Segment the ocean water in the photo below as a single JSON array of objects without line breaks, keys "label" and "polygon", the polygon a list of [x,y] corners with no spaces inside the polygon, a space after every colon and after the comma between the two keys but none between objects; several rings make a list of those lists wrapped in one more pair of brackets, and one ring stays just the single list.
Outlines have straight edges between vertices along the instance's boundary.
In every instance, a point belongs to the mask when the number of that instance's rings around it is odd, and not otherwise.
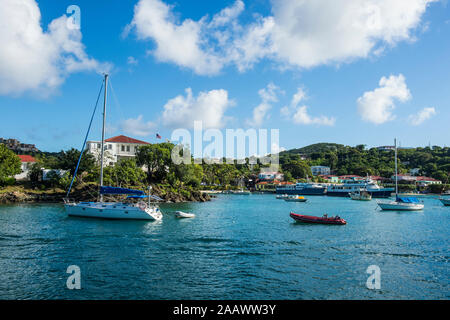
[{"label": "ocean water", "polygon": [[[420,212],[383,212],[377,209],[376,201],[360,202],[344,198],[322,197],[308,197],[308,203],[289,203],[275,199],[274,195],[252,195],[248,196],[222,195],[207,203],[168,204],[160,205],[165,217],[161,222],[127,221],[109,221],[67,217],[62,205],[22,205],[0,206],[0,299],[450,299],[449,257],[450,207],[444,207],[436,198],[424,198],[426,209]],[[349,223],[344,226],[310,225],[295,223],[289,216],[290,211],[311,215],[338,214]],[[78,265],[81,270],[81,290],[69,290],[66,286],[68,265]],[[378,265],[381,271],[381,290],[370,290],[365,286],[369,275],[366,271],[369,265]],[[198,216],[193,219],[178,220],[172,213],[177,210],[192,212]]]}]

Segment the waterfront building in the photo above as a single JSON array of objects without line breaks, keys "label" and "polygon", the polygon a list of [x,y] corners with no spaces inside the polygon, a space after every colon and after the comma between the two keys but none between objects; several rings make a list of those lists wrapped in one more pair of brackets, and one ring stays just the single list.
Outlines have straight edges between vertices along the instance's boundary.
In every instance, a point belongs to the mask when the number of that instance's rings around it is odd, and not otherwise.
[{"label": "waterfront building", "polygon": [[[442,181],[429,177],[423,176],[415,176],[399,174],[398,176],[398,180],[399,182],[408,183],[416,183],[420,186],[426,186],[432,184],[442,184]],[[395,180],[395,175],[394,174],[391,178],[394,182]]]},{"label": "waterfront building", "polygon": [[18,156],[20,159],[21,163],[21,167],[22,171],[21,173],[14,176],[15,179],[18,180],[28,180],[28,175],[32,165],[38,161],[33,157],[29,155],[18,155]]},{"label": "waterfront building", "polygon": [[[104,160],[105,165],[113,165],[119,161],[123,159],[135,158],[138,148],[142,146],[149,145],[150,143],[122,135],[119,136],[113,137],[105,140],[104,149],[105,147]],[[100,163],[101,146],[101,142],[97,141],[87,141],[86,148],[89,154],[92,154]]]},{"label": "waterfront building", "polygon": [[331,167],[323,166],[311,166],[311,171],[314,176],[323,175],[329,175],[331,171],[330,168]]}]

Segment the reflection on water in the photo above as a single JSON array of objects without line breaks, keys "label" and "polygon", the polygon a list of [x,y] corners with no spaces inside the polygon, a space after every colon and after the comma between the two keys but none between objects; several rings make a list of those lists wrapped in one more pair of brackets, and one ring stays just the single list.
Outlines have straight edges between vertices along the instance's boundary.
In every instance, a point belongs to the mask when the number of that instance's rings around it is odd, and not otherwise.
[{"label": "reflection on water", "polygon": [[[209,203],[166,204],[161,206],[164,216],[161,222],[131,221],[106,221],[67,217],[61,205],[34,205],[0,206],[0,299],[271,299],[449,299],[449,249],[448,237],[450,208],[444,208],[437,199],[424,198],[426,209],[420,212],[400,213],[379,211],[375,201],[360,202],[342,198],[322,197],[309,197],[308,203],[289,203],[275,199],[274,195],[220,195]],[[290,211],[302,214],[320,215],[327,213],[345,218],[349,224],[342,226],[308,225],[295,223],[289,216]],[[81,268],[82,290],[66,290],[66,270],[69,265],[77,265]],[[378,265],[381,269],[381,290],[373,291],[366,288],[366,270],[369,265]],[[178,210],[196,213],[195,219],[176,219],[173,213]]]}]

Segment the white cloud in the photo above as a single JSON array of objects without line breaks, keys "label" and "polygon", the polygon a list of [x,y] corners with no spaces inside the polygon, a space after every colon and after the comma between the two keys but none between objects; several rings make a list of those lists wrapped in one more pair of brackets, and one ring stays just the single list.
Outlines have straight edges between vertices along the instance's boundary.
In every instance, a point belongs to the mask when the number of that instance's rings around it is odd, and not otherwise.
[{"label": "white cloud", "polygon": [[435,0],[337,0],[333,1],[325,0],[304,1],[292,0],[274,0],[272,9],[275,22],[272,33],[273,43],[279,60],[288,64],[301,67],[312,67],[324,64],[345,62],[357,58],[364,58],[386,46],[392,46],[401,41],[415,39],[411,32],[419,26],[423,14],[426,10],[428,4]]},{"label": "white cloud", "polygon": [[81,41],[82,37],[80,30],[69,26],[71,19],[64,15],[52,21],[44,33],[41,24],[41,13],[35,0],[2,0],[0,14],[0,94],[20,94],[26,91],[32,91],[37,92],[41,95],[46,95],[63,83],[68,74],[85,70],[96,70],[109,67],[106,65],[100,65],[95,59],[89,58]]},{"label": "white cloud", "polygon": [[203,129],[212,128],[222,128],[225,124],[227,119],[224,115],[226,109],[234,103],[228,98],[228,92],[222,89],[205,92],[201,92],[197,97],[194,97],[191,88],[187,88],[185,96],[181,95],[169,100],[164,107],[162,118],[163,123],[167,126],[171,127],[188,128],[192,128],[194,124],[194,121],[202,121]]},{"label": "white cloud", "polygon": [[144,40],[152,39],[156,44],[156,48],[153,53],[158,60],[164,62],[172,62],[180,66],[189,68],[193,70],[198,74],[204,75],[217,73],[221,68],[223,63],[221,58],[208,50],[202,50],[202,30],[205,26],[204,19],[196,22],[190,19],[186,19],[181,23],[178,22],[175,16],[172,12],[172,7],[159,0],[140,0],[136,5],[134,9],[134,16],[129,28],[135,28],[138,38]]},{"label": "white cloud", "polygon": [[308,106],[304,105],[299,107],[300,102],[306,100],[307,96],[305,90],[301,87],[296,90],[298,91],[292,96],[291,102],[289,106],[285,106],[280,110],[282,115],[286,118],[292,120],[296,124],[311,125],[313,124],[318,125],[333,126],[335,123],[335,118],[331,117],[331,118],[325,116],[313,117],[308,114]]},{"label": "white cloud", "polygon": [[179,21],[173,12],[174,8],[159,0],[140,0],[136,6],[133,19],[127,30],[135,29],[138,38],[144,40],[153,40],[156,46],[153,53],[159,61],[170,62],[191,69],[197,74],[210,75],[219,73],[226,65],[234,64],[241,73],[263,59],[271,59],[286,67],[309,68],[325,64],[337,64],[382,53],[388,47],[394,46],[400,41],[415,41],[414,31],[421,26],[421,19],[429,4],[437,0],[318,0],[310,1],[288,0],[272,0],[272,15],[257,18],[248,24],[240,24],[239,18],[245,7],[243,1],[239,0],[212,17],[205,16],[197,21],[190,19]]},{"label": "white cloud", "polygon": [[122,131],[129,134],[137,136],[147,136],[154,132],[155,128],[156,128],[156,124],[152,122],[145,122],[143,121],[143,117],[144,116],[140,115],[136,118],[131,118],[123,121],[120,126]]},{"label": "white cloud", "polygon": [[365,92],[362,97],[358,98],[357,102],[358,106],[358,112],[363,120],[377,124],[381,124],[393,120],[395,117],[392,112],[395,108],[395,99],[401,102],[405,102],[411,99],[411,94],[405,82],[405,78],[401,73],[398,76],[392,75],[388,78],[382,77],[379,82],[379,87],[372,91]]},{"label": "white cloud", "polygon": [[278,100],[277,95],[277,91],[279,91],[278,87],[272,83],[269,83],[266,88],[261,89],[258,93],[261,98],[261,102],[258,106],[254,108],[253,113],[253,119],[247,119],[247,125],[257,127],[261,126],[266,118],[268,112],[272,107],[272,102],[277,102]]},{"label": "white cloud", "polygon": [[319,125],[332,126],[336,123],[334,118],[329,118],[325,116],[315,117],[311,117],[307,112],[308,107],[306,106],[302,106],[297,108],[296,112],[294,113],[293,118],[294,123],[299,124],[309,125],[314,124]]},{"label": "white cloud", "polygon": [[429,119],[436,114],[436,111],[434,107],[428,107],[430,108],[425,108],[420,111],[416,114],[414,115],[410,115],[409,119],[411,124],[416,126],[421,124],[425,121]]}]

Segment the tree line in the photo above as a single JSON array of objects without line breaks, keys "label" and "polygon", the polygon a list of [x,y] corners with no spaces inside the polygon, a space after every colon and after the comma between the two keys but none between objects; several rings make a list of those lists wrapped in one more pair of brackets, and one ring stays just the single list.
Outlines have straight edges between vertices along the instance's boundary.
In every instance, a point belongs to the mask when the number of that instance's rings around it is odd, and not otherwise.
[{"label": "tree line", "polygon": [[[251,164],[248,158],[242,164],[236,161],[232,164],[225,163],[221,164],[174,164],[171,159],[172,150],[176,146],[170,142],[143,146],[138,149],[136,157],[120,161],[112,166],[106,166],[104,170],[104,184],[108,185],[128,187],[132,186],[141,187],[150,184],[157,184],[166,185],[173,189],[184,188],[188,190],[193,190],[208,186],[218,188],[241,187],[255,181],[262,169],[270,170],[260,163]],[[394,151],[381,151],[376,148],[367,149],[363,144],[353,147],[334,144],[316,144],[304,148],[285,151],[279,154],[279,165],[278,170],[284,174],[285,180],[293,182],[300,179],[312,178],[311,166],[318,165],[329,166],[335,175],[377,175],[388,178],[394,174]],[[413,168],[419,168],[419,174],[429,176],[444,182],[448,181],[450,166],[450,148],[433,147],[429,148],[400,149],[398,153],[399,165],[399,173],[406,173]],[[38,162],[32,166],[29,175],[30,180],[37,183],[42,180],[42,168],[49,169],[61,169],[69,171],[63,176],[49,174],[47,184],[63,188],[67,187],[74,173],[80,153],[77,149],[70,149],[56,154],[44,153],[33,154]],[[4,146],[0,144],[0,184],[5,184],[12,180],[12,176],[21,172],[19,158]],[[91,182],[97,182],[99,178],[99,165],[97,159],[85,151],[81,160],[76,183]],[[316,176],[315,181],[322,181]]]}]

